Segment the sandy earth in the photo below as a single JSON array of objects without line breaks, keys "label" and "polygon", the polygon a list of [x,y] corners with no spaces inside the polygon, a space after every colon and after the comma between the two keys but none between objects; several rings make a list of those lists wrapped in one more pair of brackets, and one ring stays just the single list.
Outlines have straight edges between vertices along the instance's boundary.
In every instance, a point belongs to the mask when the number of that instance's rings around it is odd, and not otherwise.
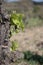
[{"label": "sandy earth", "polygon": [[24,32],[20,32],[14,35],[9,39],[12,40],[17,40],[19,45],[18,50],[21,51],[27,51],[27,50],[31,51],[40,55],[43,55],[43,27],[37,27],[35,28],[29,29],[29,28],[24,30]]}]

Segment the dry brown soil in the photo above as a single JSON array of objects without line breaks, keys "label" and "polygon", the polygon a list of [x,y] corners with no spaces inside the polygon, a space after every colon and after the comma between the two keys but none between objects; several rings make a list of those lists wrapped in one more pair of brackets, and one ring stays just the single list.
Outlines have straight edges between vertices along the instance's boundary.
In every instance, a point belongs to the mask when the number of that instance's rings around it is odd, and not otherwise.
[{"label": "dry brown soil", "polygon": [[27,51],[27,50],[31,51],[40,55],[43,55],[43,27],[37,27],[30,29],[28,28],[23,31],[25,32],[20,31],[20,32],[14,35],[9,39],[14,41],[15,40],[17,40],[19,45],[18,50],[21,51]]}]

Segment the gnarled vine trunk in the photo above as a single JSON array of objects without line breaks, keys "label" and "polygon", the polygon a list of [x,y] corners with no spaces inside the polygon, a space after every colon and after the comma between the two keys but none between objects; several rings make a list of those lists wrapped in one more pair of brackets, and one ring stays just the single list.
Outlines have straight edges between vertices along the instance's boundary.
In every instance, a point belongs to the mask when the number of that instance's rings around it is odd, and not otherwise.
[{"label": "gnarled vine trunk", "polygon": [[4,18],[2,10],[2,6],[1,8],[3,0],[0,0],[0,65],[9,65],[9,58],[10,54],[9,45],[8,46],[9,42],[9,27],[10,29],[9,25],[10,27],[9,22],[6,18]]},{"label": "gnarled vine trunk", "polygon": [[[9,50],[9,22],[8,21],[5,21],[5,22],[3,21],[2,23],[0,23],[0,65],[9,65],[9,56],[10,56],[10,50]],[[4,23],[3,22],[4,22]]]}]

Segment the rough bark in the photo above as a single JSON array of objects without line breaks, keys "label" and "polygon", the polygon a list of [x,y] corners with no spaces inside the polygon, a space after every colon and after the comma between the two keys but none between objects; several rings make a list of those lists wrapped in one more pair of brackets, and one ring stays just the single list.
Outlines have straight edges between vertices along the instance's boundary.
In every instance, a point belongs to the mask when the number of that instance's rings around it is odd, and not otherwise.
[{"label": "rough bark", "polygon": [[9,58],[10,54],[10,49],[8,45],[9,45],[9,30],[10,26],[9,28],[9,23],[10,22],[6,21],[3,23],[4,22],[0,23],[0,65],[9,65],[10,57]]}]

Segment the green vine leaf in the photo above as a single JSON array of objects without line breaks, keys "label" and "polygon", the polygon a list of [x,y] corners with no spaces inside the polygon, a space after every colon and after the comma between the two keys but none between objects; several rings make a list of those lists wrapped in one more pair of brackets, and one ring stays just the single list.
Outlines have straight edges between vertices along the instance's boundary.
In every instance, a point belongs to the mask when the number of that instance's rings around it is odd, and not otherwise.
[{"label": "green vine leaf", "polygon": [[14,51],[17,50],[18,46],[18,45],[17,41],[12,41],[12,45],[10,49],[10,51]]},{"label": "green vine leaf", "polygon": [[[15,32],[20,31],[18,30],[22,30],[23,32],[24,29],[23,18],[24,15],[19,13],[15,13],[17,12],[13,13],[10,15],[10,20],[11,26],[14,26],[15,27],[15,31],[13,27],[10,29],[11,35]],[[12,30],[12,28],[13,28],[13,29]]]}]

